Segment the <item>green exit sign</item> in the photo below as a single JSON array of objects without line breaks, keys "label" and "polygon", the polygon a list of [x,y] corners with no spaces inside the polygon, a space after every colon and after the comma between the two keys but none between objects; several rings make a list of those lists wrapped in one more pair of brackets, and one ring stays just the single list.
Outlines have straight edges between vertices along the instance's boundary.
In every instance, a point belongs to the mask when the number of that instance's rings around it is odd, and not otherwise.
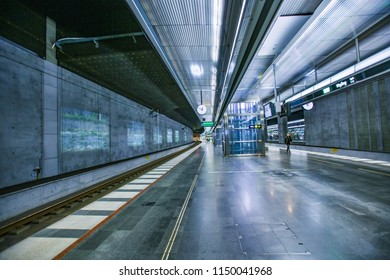
[{"label": "green exit sign", "polygon": [[203,122],[200,124],[204,127],[213,127],[214,126],[214,122],[208,121],[210,122]]}]

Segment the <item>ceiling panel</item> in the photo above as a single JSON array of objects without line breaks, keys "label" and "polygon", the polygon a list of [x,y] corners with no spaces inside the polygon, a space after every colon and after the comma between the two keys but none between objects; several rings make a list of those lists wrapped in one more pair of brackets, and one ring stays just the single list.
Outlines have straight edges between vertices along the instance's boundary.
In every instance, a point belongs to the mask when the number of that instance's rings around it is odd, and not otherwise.
[{"label": "ceiling panel", "polygon": [[[134,16],[126,2],[121,0],[108,1],[104,0],[89,1],[69,0],[42,0],[38,1],[22,0],[3,0],[11,7],[15,7],[14,14],[28,14],[31,21],[40,24],[40,28],[32,32],[42,43],[42,49],[45,50],[46,45],[44,32],[37,32],[41,29],[45,31],[46,17],[50,17],[57,25],[57,39],[73,37],[85,38],[92,37],[108,36],[111,38],[99,41],[98,47],[92,42],[62,45],[62,49],[57,49],[57,55],[58,65],[112,90],[153,110],[157,109],[163,114],[195,130],[201,128],[199,117],[195,112],[161,58],[145,35],[122,38],[113,38],[117,35],[136,32],[141,33],[143,32],[138,21]],[[18,25],[24,20],[14,17],[9,26],[19,26],[18,32],[25,33],[26,28]],[[25,36],[16,42],[28,48],[33,40]],[[40,51],[41,55],[46,55]]]},{"label": "ceiling panel", "polygon": [[[89,1],[67,0],[43,0],[39,1],[19,0],[3,0],[12,3],[22,3],[31,10],[16,9],[21,15],[15,15],[15,25],[23,17],[39,14],[38,26],[19,26],[31,32],[24,39],[20,33],[16,37],[25,45],[39,44],[33,48],[43,55],[45,44],[44,33],[41,25],[45,23],[46,15],[57,21],[58,38],[69,37],[103,36],[132,32],[144,32],[144,36],[115,39],[100,42],[99,49],[92,43],[67,45],[58,51],[59,65],[71,70],[151,108],[159,108],[172,118],[194,127],[200,127],[200,116],[195,113],[196,106],[201,103],[200,93],[202,92],[202,103],[217,107],[214,98],[216,91],[220,96],[217,101],[226,99],[228,85],[237,80],[238,86],[232,102],[266,99],[273,96],[274,81],[272,63],[276,66],[276,78],[278,91],[286,91],[294,82],[296,90],[315,82],[315,75],[304,76],[316,67],[319,80],[355,62],[354,43],[350,49],[349,45],[360,34],[389,14],[389,2],[385,0],[366,1],[362,0],[333,1],[329,0],[283,0],[263,38],[254,48],[247,43],[258,34],[253,35],[254,18],[264,5],[278,2],[253,0],[241,1],[219,0],[117,0],[109,1],[103,0]],[[358,39],[362,59],[390,45],[390,29],[388,22]],[[257,53],[243,58],[247,49],[253,48]],[[7,37],[20,31],[10,26]],[[218,117],[211,114],[216,109],[210,107],[206,118]],[[241,27],[237,29],[241,11],[243,12]],[[241,76],[238,69],[243,69],[247,72]],[[334,52],[347,44],[343,51]],[[138,15],[135,10],[134,5],[140,10]]]},{"label": "ceiling panel", "polygon": [[[217,1],[203,0],[161,0],[157,1],[141,0],[139,1],[148,17],[151,25],[155,26],[166,25],[164,26],[175,25],[210,25],[214,20],[212,11],[214,7],[213,3]],[[219,1],[218,5],[222,5],[224,1]]]},{"label": "ceiling panel", "polygon": [[[232,101],[235,102],[242,102],[249,98],[253,101],[253,93],[259,91],[254,87],[264,73],[271,65],[273,61],[284,49],[290,41],[310,17],[310,16],[321,1],[310,1],[306,0],[300,1],[293,1],[289,0],[283,2],[274,21],[265,38],[261,43],[257,52],[257,54],[252,60],[249,67],[250,70],[257,69],[257,71],[247,71],[237,90],[241,93],[234,95]],[[268,88],[274,85],[273,81],[270,81],[270,84],[262,85]],[[256,96],[255,100],[258,100],[260,96]]]},{"label": "ceiling panel", "polygon": [[318,6],[322,1],[323,0],[297,0],[293,1],[285,1],[281,7],[280,10],[280,16],[297,15],[309,15],[313,13],[313,12]]},{"label": "ceiling panel", "polygon": [[[278,88],[284,88],[289,86],[293,83],[300,81],[300,77],[312,70],[318,64],[338,49],[348,42],[353,41],[356,36],[384,17],[389,10],[387,1],[382,1],[372,2],[347,0],[345,1],[323,1],[310,19],[276,58],[273,62],[276,66],[276,79]],[[263,76],[256,85],[257,87],[254,94],[249,94],[250,98],[272,98],[274,93],[272,88],[274,81],[272,70],[272,66],[270,65]],[[348,53],[331,63],[319,69],[319,76],[333,75],[338,71],[350,65],[356,61],[356,56]],[[283,10],[291,2],[287,1],[283,3],[281,10]],[[371,43],[363,42],[363,49]],[[386,44],[385,40],[382,37],[381,41]]]},{"label": "ceiling panel", "polygon": [[210,25],[188,25],[184,26],[155,26],[155,30],[159,34],[162,46],[166,47],[189,46],[213,46],[214,27]]}]

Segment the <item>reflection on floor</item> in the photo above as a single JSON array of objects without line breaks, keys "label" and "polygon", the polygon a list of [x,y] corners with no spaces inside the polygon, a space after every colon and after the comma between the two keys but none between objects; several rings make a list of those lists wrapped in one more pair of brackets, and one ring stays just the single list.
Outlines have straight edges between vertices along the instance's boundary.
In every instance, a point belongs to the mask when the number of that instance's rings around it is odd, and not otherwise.
[{"label": "reflection on floor", "polygon": [[[382,162],[365,160],[361,162],[344,157],[338,158],[292,150],[290,155],[278,149],[270,149],[266,156],[223,157],[221,148],[205,142],[200,148],[195,150],[176,165],[164,166],[165,176],[160,169],[154,171],[83,210],[75,213],[76,217],[66,222],[68,228],[58,225],[45,229],[37,239],[45,235],[51,238],[66,239],[68,245],[112,212],[111,203],[122,205],[133,199],[130,203],[77,244],[63,259],[221,259],[318,259],[390,259],[390,213],[389,162]],[[135,194],[152,184],[145,192],[134,199]]]}]

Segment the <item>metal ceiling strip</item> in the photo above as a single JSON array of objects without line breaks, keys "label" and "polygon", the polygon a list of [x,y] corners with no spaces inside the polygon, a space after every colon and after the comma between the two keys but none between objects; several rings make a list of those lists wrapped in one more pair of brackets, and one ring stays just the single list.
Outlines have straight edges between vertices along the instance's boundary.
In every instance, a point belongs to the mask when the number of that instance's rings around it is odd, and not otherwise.
[{"label": "metal ceiling strip", "polygon": [[287,2],[286,0],[280,9],[280,12],[279,12],[281,16],[300,15],[312,14],[318,6],[322,1],[323,0],[288,0]]},{"label": "metal ceiling strip", "polygon": [[[381,7],[368,7],[365,1],[356,2],[346,1],[335,1],[331,2],[327,1],[328,3],[317,17],[316,21],[312,20],[295,42],[292,41],[276,62],[277,68],[277,74],[279,85],[282,85],[291,80],[293,76],[297,75],[297,71],[307,71],[325,55],[352,38],[354,32],[357,32],[369,23],[368,17],[363,16],[366,14],[373,18],[379,12]],[[272,75],[268,75],[268,77],[262,81],[262,85],[267,86],[272,85]],[[291,71],[290,65],[294,65],[295,71]],[[363,14],[362,9],[368,9]],[[270,68],[267,72],[271,72]]]}]

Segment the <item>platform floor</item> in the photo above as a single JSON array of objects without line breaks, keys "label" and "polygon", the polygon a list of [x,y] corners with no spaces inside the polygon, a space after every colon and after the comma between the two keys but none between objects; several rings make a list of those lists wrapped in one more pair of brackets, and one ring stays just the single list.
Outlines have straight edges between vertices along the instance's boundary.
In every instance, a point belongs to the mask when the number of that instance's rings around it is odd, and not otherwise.
[{"label": "platform floor", "polygon": [[[106,197],[99,203],[106,203],[106,209],[92,207],[74,213],[72,220],[44,230],[33,238],[50,237],[65,238],[71,247],[61,253],[61,259],[200,259],[205,260],[230,259],[297,259],[301,260],[378,259],[390,259],[390,163],[386,162],[354,159],[293,150],[289,155],[283,150],[271,148],[265,156],[223,157],[221,147],[215,147],[210,143],[204,143],[176,165],[166,166],[172,170],[153,171],[165,175],[156,180],[148,181],[145,176],[143,184],[149,184],[147,190],[127,204],[138,188],[129,186]],[[0,254],[0,258],[21,258],[12,255],[12,248]],[[113,204],[124,205],[120,211],[109,207]],[[28,245],[19,246],[19,250]]]}]

